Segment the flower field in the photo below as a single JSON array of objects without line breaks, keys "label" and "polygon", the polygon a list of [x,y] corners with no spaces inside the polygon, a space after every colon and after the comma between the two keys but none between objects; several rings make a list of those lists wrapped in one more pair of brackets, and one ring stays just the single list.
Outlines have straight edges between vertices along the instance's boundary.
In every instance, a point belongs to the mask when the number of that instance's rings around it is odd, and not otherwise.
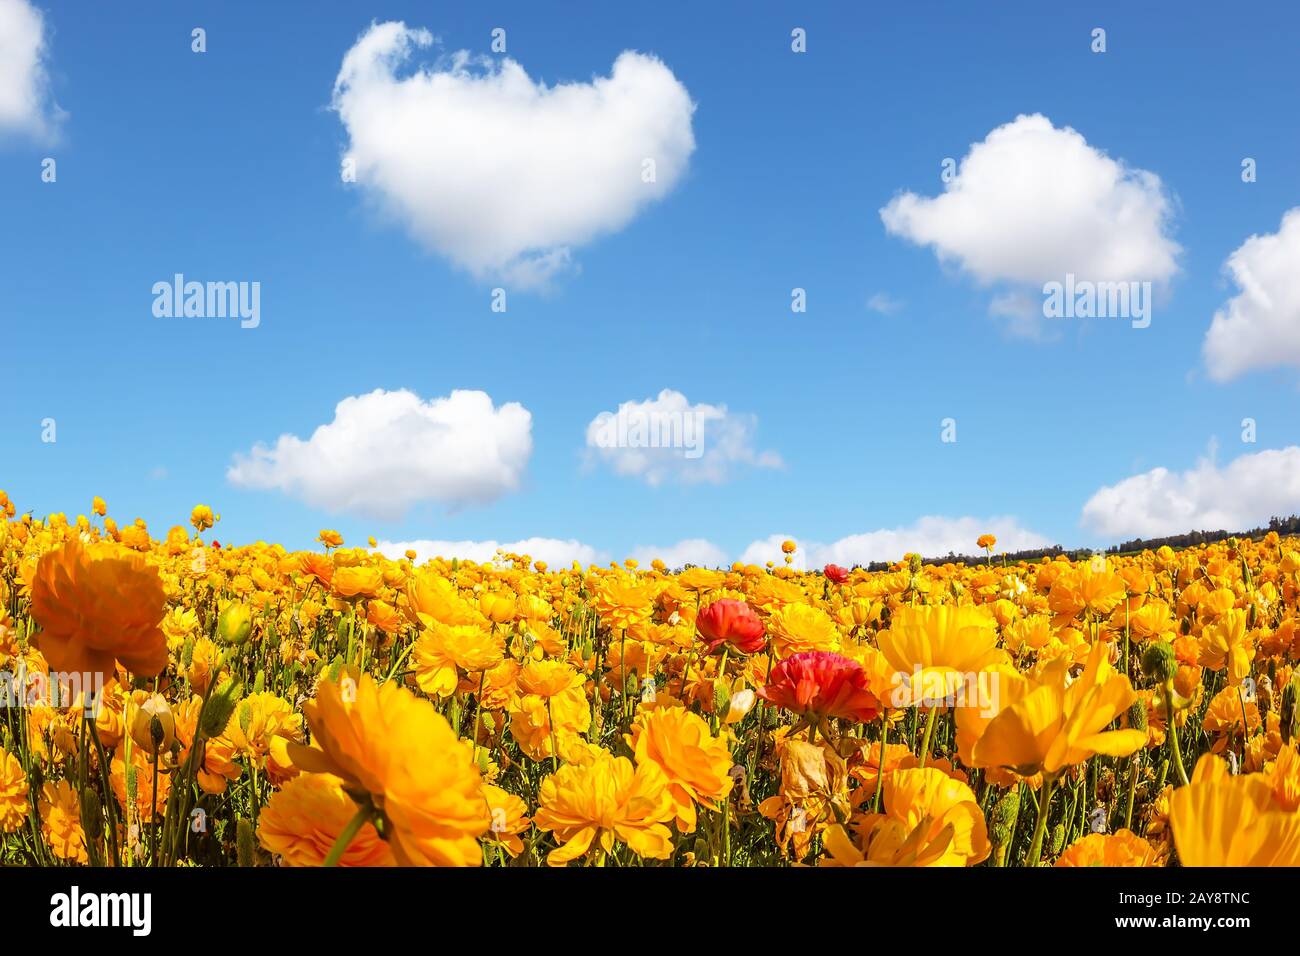
[{"label": "flower field", "polygon": [[142,522],[116,523],[96,498],[91,517],[31,519],[0,493],[0,656],[6,705],[0,725],[0,862],[10,865],[177,866],[1226,866],[1300,865],[1300,770],[1296,734],[1300,542],[1272,534],[1187,549],[1021,563],[1003,561],[986,535],[984,563],[933,565],[907,555],[884,573],[834,567],[806,573],[786,564],[676,570],[653,566],[553,567],[508,553],[491,564],[388,557],[323,530],[317,551],[217,543],[207,506],[158,539]]}]

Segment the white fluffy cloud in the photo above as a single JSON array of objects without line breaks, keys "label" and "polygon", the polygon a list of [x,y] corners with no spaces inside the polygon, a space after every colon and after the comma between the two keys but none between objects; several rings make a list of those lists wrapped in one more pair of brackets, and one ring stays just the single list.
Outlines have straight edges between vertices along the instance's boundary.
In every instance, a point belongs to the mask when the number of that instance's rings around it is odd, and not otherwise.
[{"label": "white fluffy cloud", "polygon": [[[397,72],[416,52],[437,42],[428,31],[390,22],[372,25],[346,54],[334,86],[333,104],[350,138],[345,158],[354,164],[356,179],[423,244],[480,278],[501,278],[520,286],[537,286],[571,265],[572,248],[624,227],[643,206],[666,195],[683,175],[694,146],[691,100],[687,90],[658,58],[630,51],[617,56],[609,76],[552,86],[533,80],[515,60],[472,57],[463,50],[400,77]],[[653,179],[644,174],[652,160]]]},{"label": "white fluffy cloud", "polygon": [[435,557],[456,558],[482,563],[492,561],[498,552],[527,554],[535,561],[543,561],[553,567],[569,566],[576,560],[585,565],[606,563],[608,558],[606,554],[576,540],[534,537],[513,542],[499,542],[494,540],[476,541],[418,540],[394,542],[380,541],[376,549],[391,559],[399,559],[409,550],[415,550],[417,564]]},{"label": "white fluffy cloud", "polygon": [[1203,353],[1210,376],[1218,381],[1226,381],[1254,368],[1277,366],[1300,366],[1300,206],[1285,212],[1277,233],[1251,236],[1229,256],[1224,268],[1240,291],[1215,313],[1203,344]]},{"label": "white fluffy cloud", "polygon": [[909,526],[878,530],[844,537],[828,544],[801,540],[791,535],[776,534],[754,542],[745,549],[740,559],[744,563],[761,565],[769,561],[782,565],[784,558],[780,548],[783,540],[794,539],[799,545],[793,564],[799,569],[818,568],[830,563],[848,567],[879,561],[898,561],[907,553],[918,553],[925,557],[943,557],[949,554],[966,555],[978,554],[977,538],[986,532],[997,536],[997,550],[1010,552],[1050,546],[1053,542],[1041,535],[1021,527],[1015,518],[1003,516],[993,518],[925,516]]},{"label": "white fluffy cloud", "polygon": [[647,565],[656,559],[661,559],[668,568],[679,568],[689,564],[704,567],[721,567],[729,564],[726,553],[718,546],[705,539],[685,539],[672,545],[664,546],[641,546],[634,549],[631,556],[643,565]]},{"label": "white fluffy cloud", "polygon": [[783,464],[779,455],[772,451],[759,451],[755,448],[756,416],[730,412],[725,405],[691,404],[682,393],[666,388],[655,398],[621,403],[615,412],[602,411],[586,427],[587,460],[605,462],[619,475],[639,478],[655,486],[671,479],[684,483],[722,483],[739,467],[777,468]]},{"label": "white fluffy cloud", "polygon": [[48,37],[42,13],[25,0],[0,0],[0,134],[11,131],[46,140],[53,135],[63,115],[50,95],[46,65],[48,49]]},{"label": "white fluffy cloud", "polygon": [[396,519],[418,501],[432,500],[451,506],[489,502],[518,488],[532,450],[531,413],[517,402],[494,407],[491,397],[482,391],[456,390],[448,396],[424,401],[410,390],[378,390],[339,401],[332,421],[317,428],[307,440],[285,433],[271,447],[258,443],[246,454],[237,454],[226,475],[237,487],[276,489],[330,512],[350,511],[378,519]]},{"label": "white fluffy cloud", "polygon": [[1082,523],[1093,531],[1114,539],[1149,538],[1200,530],[1244,530],[1266,524],[1272,516],[1284,516],[1300,511],[1300,447],[1289,447],[1242,455],[1224,467],[1218,466],[1212,456],[1201,459],[1193,468],[1179,473],[1160,467],[1099,489],[1083,507]]},{"label": "white fluffy cloud", "polygon": [[[905,191],[880,210],[886,231],[933,249],[942,262],[956,264],[982,284],[1004,283],[1041,292],[1042,285],[1071,273],[1085,281],[1148,281],[1160,285],[1176,274],[1179,245],[1168,235],[1173,204],[1155,173],[1129,167],[1088,144],[1082,135],[1068,127],[1056,128],[1045,115],[1022,115],[990,132],[982,142],[973,144],[942,194],[932,198]],[[999,310],[1004,313],[1009,300],[1002,299]]]}]

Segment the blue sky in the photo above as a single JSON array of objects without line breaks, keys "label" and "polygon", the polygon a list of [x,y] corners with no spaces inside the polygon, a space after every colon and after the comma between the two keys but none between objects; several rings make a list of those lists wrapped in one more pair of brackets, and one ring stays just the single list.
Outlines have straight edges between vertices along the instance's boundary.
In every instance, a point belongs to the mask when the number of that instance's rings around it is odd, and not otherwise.
[{"label": "blue sky", "polygon": [[[1295,7],[1096,3],[1083,10],[1029,3],[793,8],[759,5],[203,3],[115,6],[0,0],[0,29],[30,8],[42,16],[44,73],[27,112],[0,113],[0,311],[4,332],[0,483],[23,511],[83,513],[98,493],[119,521],[141,515],[159,535],[203,501],[223,515],[216,537],[308,547],[320,528],[337,527],[350,542],[567,540],[607,559],[698,538],[712,543],[675,553],[735,559],[775,534],[810,543],[809,560],[892,557],[1003,518],[1004,540],[1087,545],[1221,521],[1256,521],[1300,507],[1296,366],[1300,361],[1300,294],[1268,265],[1299,250],[1287,232],[1246,264],[1272,284],[1228,329],[1242,356],[1215,377],[1202,351],[1213,317],[1241,293],[1223,265],[1253,235],[1279,235],[1284,213],[1300,204],[1300,130],[1295,121]],[[466,66],[466,89],[509,59],[546,87],[607,76],[624,50],[655,56],[668,74],[587,130],[580,105],[555,132],[614,155],[659,113],[688,126],[693,141],[672,181],[622,222],[564,242],[571,264],[538,289],[491,264],[466,267],[456,225],[402,205],[455,189],[422,163],[421,148],[455,152],[478,135],[474,108],[445,130],[416,103],[406,125],[358,133],[365,113],[419,68],[444,72],[459,49],[497,62]],[[1013,182],[1005,211],[980,202],[978,232],[1001,251],[993,268],[885,226],[880,211],[901,193],[940,196],[942,160],[961,160],[997,128],[1039,113],[1055,138],[1076,129],[1089,149],[1159,178],[1140,180],[1138,201],[1168,203],[1153,236],[1177,248],[1146,329],[1122,319],[1036,321],[1032,337],[990,310],[1020,256],[1032,259]],[[387,497],[382,467],[349,493],[345,452],[309,456],[304,467],[339,471],[316,495],[231,480],[235,457],[289,433],[307,441],[346,397],[406,388],[427,402],[467,389],[528,410],[530,452],[511,451],[502,488],[473,495],[473,472],[445,481],[439,460],[393,482],[442,490],[381,514],[345,502]],[[725,411],[740,452],[723,461],[705,436],[704,464],[666,460],[663,481],[616,468],[586,447],[587,427],[600,413],[668,390]],[[398,21],[439,38],[395,67],[397,82],[355,99],[356,128],[330,102],[344,56],[373,24]],[[228,319],[154,317],[152,286],[178,273],[195,280],[260,282],[260,325],[249,330]],[[490,246],[517,225],[471,207],[462,227]],[[375,180],[342,182],[339,163],[364,134]],[[1059,260],[1084,272],[1097,247],[1143,239],[1101,223],[1103,239]],[[687,91],[694,112],[672,112],[669,80]],[[957,442],[940,441],[942,419],[956,419]],[[506,30],[506,55],[489,50],[495,27]],[[1242,158],[1257,160],[1257,182],[1242,182]],[[507,312],[491,311],[492,289],[506,288]],[[791,312],[793,288],[806,289],[807,312]],[[807,52],[791,51],[792,29],[806,29]],[[1106,52],[1091,52],[1093,28],[1106,29]],[[206,30],[207,52],[191,51],[193,28]],[[41,181],[44,158],[57,160],[57,181]],[[1246,417],[1256,420],[1257,442],[1241,442]],[[56,420],[57,441],[41,441],[45,418]],[[600,182],[574,196],[598,205]],[[454,174],[492,178],[490,163]],[[1062,172],[1060,190],[1089,192]]]}]

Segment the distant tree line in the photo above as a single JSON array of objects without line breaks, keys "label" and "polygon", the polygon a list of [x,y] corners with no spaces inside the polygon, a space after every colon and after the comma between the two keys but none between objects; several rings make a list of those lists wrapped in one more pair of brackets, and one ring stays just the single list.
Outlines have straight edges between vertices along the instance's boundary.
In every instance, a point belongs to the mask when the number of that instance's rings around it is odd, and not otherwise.
[{"label": "distant tree line", "polygon": [[[1273,531],[1282,536],[1300,535],[1300,515],[1294,514],[1285,518],[1272,517],[1267,526],[1244,531],[1204,530],[1151,539],[1136,538],[1107,548],[1106,554],[1115,554],[1154,550],[1166,545],[1177,550],[1225,540],[1232,537],[1259,539]],[[1090,549],[1065,550],[1059,544],[1050,547],[994,554],[994,564],[1000,564],[1004,557],[1008,563],[1037,561],[1045,557],[1052,558],[1064,556],[1073,561],[1090,557],[1096,552]],[[984,564],[987,560],[986,555],[957,555],[951,552],[947,556],[922,558],[924,565],[962,564]],[[894,562],[882,562],[876,561],[865,566],[868,571],[876,572],[888,571]]]}]

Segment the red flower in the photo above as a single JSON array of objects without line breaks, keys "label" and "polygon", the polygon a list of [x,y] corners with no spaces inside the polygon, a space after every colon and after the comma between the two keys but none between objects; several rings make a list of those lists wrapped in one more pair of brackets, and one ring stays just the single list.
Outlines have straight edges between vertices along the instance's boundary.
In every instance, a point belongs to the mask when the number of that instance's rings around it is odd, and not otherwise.
[{"label": "red flower", "polygon": [[728,644],[743,654],[754,654],[765,646],[765,627],[758,615],[746,602],[732,599],[722,599],[712,603],[697,613],[696,624],[700,635],[706,644],[708,653],[715,653],[723,644]]},{"label": "red flower", "polygon": [[880,703],[868,687],[868,675],[857,662],[833,652],[814,651],[796,654],[781,661],[773,667],[766,684],[757,695],[776,705],[801,715],[810,723],[818,724],[830,717],[848,718],[857,722],[868,722],[880,713]]},{"label": "red flower", "polygon": [[214,539],[212,542],[212,547],[218,549],[221,547],[220,542]]},{"label": "red flower", "polygon": [[834,564],[827,564],[824,569],[824,574],[826,578],[837,585],[845,583],[848,579],[850,574],[849,570]]}]

